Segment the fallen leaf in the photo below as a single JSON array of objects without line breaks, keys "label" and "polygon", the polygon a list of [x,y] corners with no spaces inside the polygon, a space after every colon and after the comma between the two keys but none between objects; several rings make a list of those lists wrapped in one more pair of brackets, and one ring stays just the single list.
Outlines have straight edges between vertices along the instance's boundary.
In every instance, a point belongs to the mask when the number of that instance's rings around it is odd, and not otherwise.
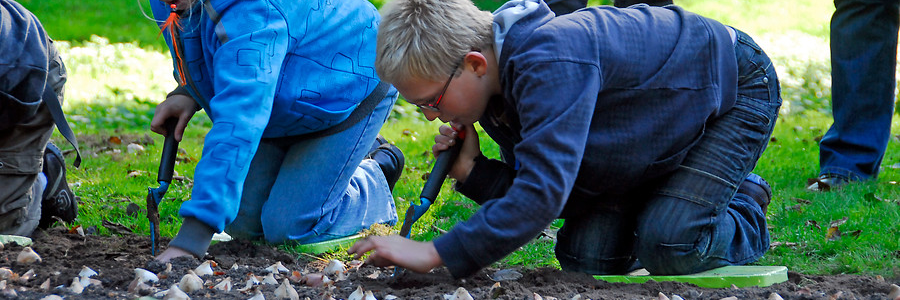
[{"label": "fallen leaf", "polygon": [[108,138],[108,142],[114,144],[119,145],[123,142],[122,141],[118,136],[112,136]]},{"label": "fallen leaf", "polygon": [[812,202],[813,201],[809,200],[795,197],[791,199],[801,204],[811,204]]},{"label": "fallen leaf", "polygon": [[777,247],[795,247],[799,245],[798,243],[792,242],[773,242],[771,243],[770,244],[770,249],[773,249]]},{"label": "fallen leaf", "polygon": [[867,193],[864,195],[864,199],[871,201],[882,202],[889,202],[879,197],[873,193]]},{"label": "fallen leaf", "polygon": [[844,217],[844,218],[837,220],[835,220],[830,223],[830,227],[838,227],[846,223],[848,219],[848,217]]},{"label": "fallen leaf", "polygon": [[836,227],[831,227],[827,229],[826,239],[829,241],[836,241],[840,239],[841,237],[841,232],[838,227],[834,226]]},{"label": "fallen leaf", "polygon": [[147,173],[146,171],[138,170],[131,170],[127,172],[127,177],[136,177],[145,175]]},{"label": "fallen leaf", "polygon": [[820,225],[814,220],[809,220],[805,222],[806,226],[811,226],[816,228],[817,229],[821,229]]},{"label": "fallen leaf", "polygon": [[139,144],[135,143],[129,143],[126,148],[128,153],[139,153],[144,151],[145,150],[144,147]]},{"label": "fallen leaf", "polygon": [[106,220],[102,220],[102,221],[101,225],[111,231],[118,234],[130,234],[134,232],[129,228],[121,224],[116,223]]},{"label": "fallen leaf", "polygon": [[74,234],[78,232],[78,229],[82,226],[80,225],[76,225],[69,229],[68,232],[70,234]]}]

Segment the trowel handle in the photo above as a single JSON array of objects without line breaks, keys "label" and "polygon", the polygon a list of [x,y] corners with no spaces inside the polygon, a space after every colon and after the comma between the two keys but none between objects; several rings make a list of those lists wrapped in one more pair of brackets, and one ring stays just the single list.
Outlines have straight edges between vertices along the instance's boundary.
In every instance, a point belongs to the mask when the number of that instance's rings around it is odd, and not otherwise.
[{"label": "trowel handle", "polygon": [[456,143],[447,150],[440,153],[436,159],[435,164],[426,181],[420,196],[420,198],[434,201],[439,193],[445,178],[448,174],[462,147],[464,136],[464,131],[461,131],[456,139]]},{"label": "trowel handle", "polygon": [[164,125],[167,133],[164,144],[158,173],[158,181],[163,182],[171,182],[173,176],[176,157],[177,155],[178,143],[175,138],[175,130],[178,120],[177,118],[168,118]]}]

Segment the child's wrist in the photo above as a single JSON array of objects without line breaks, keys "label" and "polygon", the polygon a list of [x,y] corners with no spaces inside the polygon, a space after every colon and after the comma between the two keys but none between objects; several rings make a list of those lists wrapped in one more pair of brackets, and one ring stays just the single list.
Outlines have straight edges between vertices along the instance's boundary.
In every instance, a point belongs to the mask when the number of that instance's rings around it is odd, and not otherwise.
[{"label": "child's wrist", "polygon": [[462,171],[457,174],[451,174],[451,177],[455,179],[459,184],[463,184],[466,180],[470,174],[475,165],[475,159],[460,159],[459,162]]}]

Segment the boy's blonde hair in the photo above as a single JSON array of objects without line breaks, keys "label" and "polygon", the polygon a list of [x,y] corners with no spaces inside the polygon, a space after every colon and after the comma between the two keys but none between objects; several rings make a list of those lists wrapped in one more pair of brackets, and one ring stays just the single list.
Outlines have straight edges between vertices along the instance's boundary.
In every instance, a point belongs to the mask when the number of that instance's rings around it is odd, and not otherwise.
[{"label": "boy's blonde hair", "polygon": [[375,65],[376,71],[382,80],[389,82],[412,78],[435,80],[444,80],[458,65],[465,54],[472,50],[493,49],[492,14],[479,9],[469,0],[391,0],[382,7],[382,17],[377,36],[377,53]]}]

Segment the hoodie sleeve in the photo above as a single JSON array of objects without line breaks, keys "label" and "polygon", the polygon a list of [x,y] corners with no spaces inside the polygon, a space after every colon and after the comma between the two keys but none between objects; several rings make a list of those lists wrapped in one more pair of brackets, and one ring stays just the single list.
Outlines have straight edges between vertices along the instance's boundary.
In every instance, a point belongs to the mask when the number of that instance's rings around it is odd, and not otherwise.
[{"label": "hoodie sleeve", "polygon": [[502,197],[510,187],[516,175],[516,170],[505,163],[501,161],[488,158],[484,156],[480,156],[475,158],[475,163],[466,181],[462,183],[458,182],[455,187],[456,191],[460,193],[481,205],[491,199]]},{"label": "hoodie sleeve", "polygon": [[271,114],[281,66],[288,49],[288,36],[285,16],[265,1],[220,1],[215,8],[220,14],[219,25],[223,26],[229,38],[224,44],[220,44],[213,25],[208,28],[202,37],[207,55],[212,55],[212,61],[214,95],[209,102],[208,113],[214,125],[205,137],[202,157],[196,166],[195,181],[191,199],[182,205],[180,213],[183,217],[196,219],[209,226],[218,233],[237,216],[243,184],[251,161],[256,151]]},{"label": "hoodie sleeve", "polygon": [[[522,164],[513,182],[503,197],[486,202],[473,216],[434,241],[437,251],[454,277],[465,277],[494,262],[501,259],[534,238],[559,215],[565,204],[578,172],[588,135],[589,127],[600,87],[599,69],[592,64],[569,61],[555,61],[519,64],[518,75],[512,85],[510,96],[517,105],[516,109],[520,115],[522,141],[514,148],[515,157]],[[576,78],[584,80],[570,80]]]}]

